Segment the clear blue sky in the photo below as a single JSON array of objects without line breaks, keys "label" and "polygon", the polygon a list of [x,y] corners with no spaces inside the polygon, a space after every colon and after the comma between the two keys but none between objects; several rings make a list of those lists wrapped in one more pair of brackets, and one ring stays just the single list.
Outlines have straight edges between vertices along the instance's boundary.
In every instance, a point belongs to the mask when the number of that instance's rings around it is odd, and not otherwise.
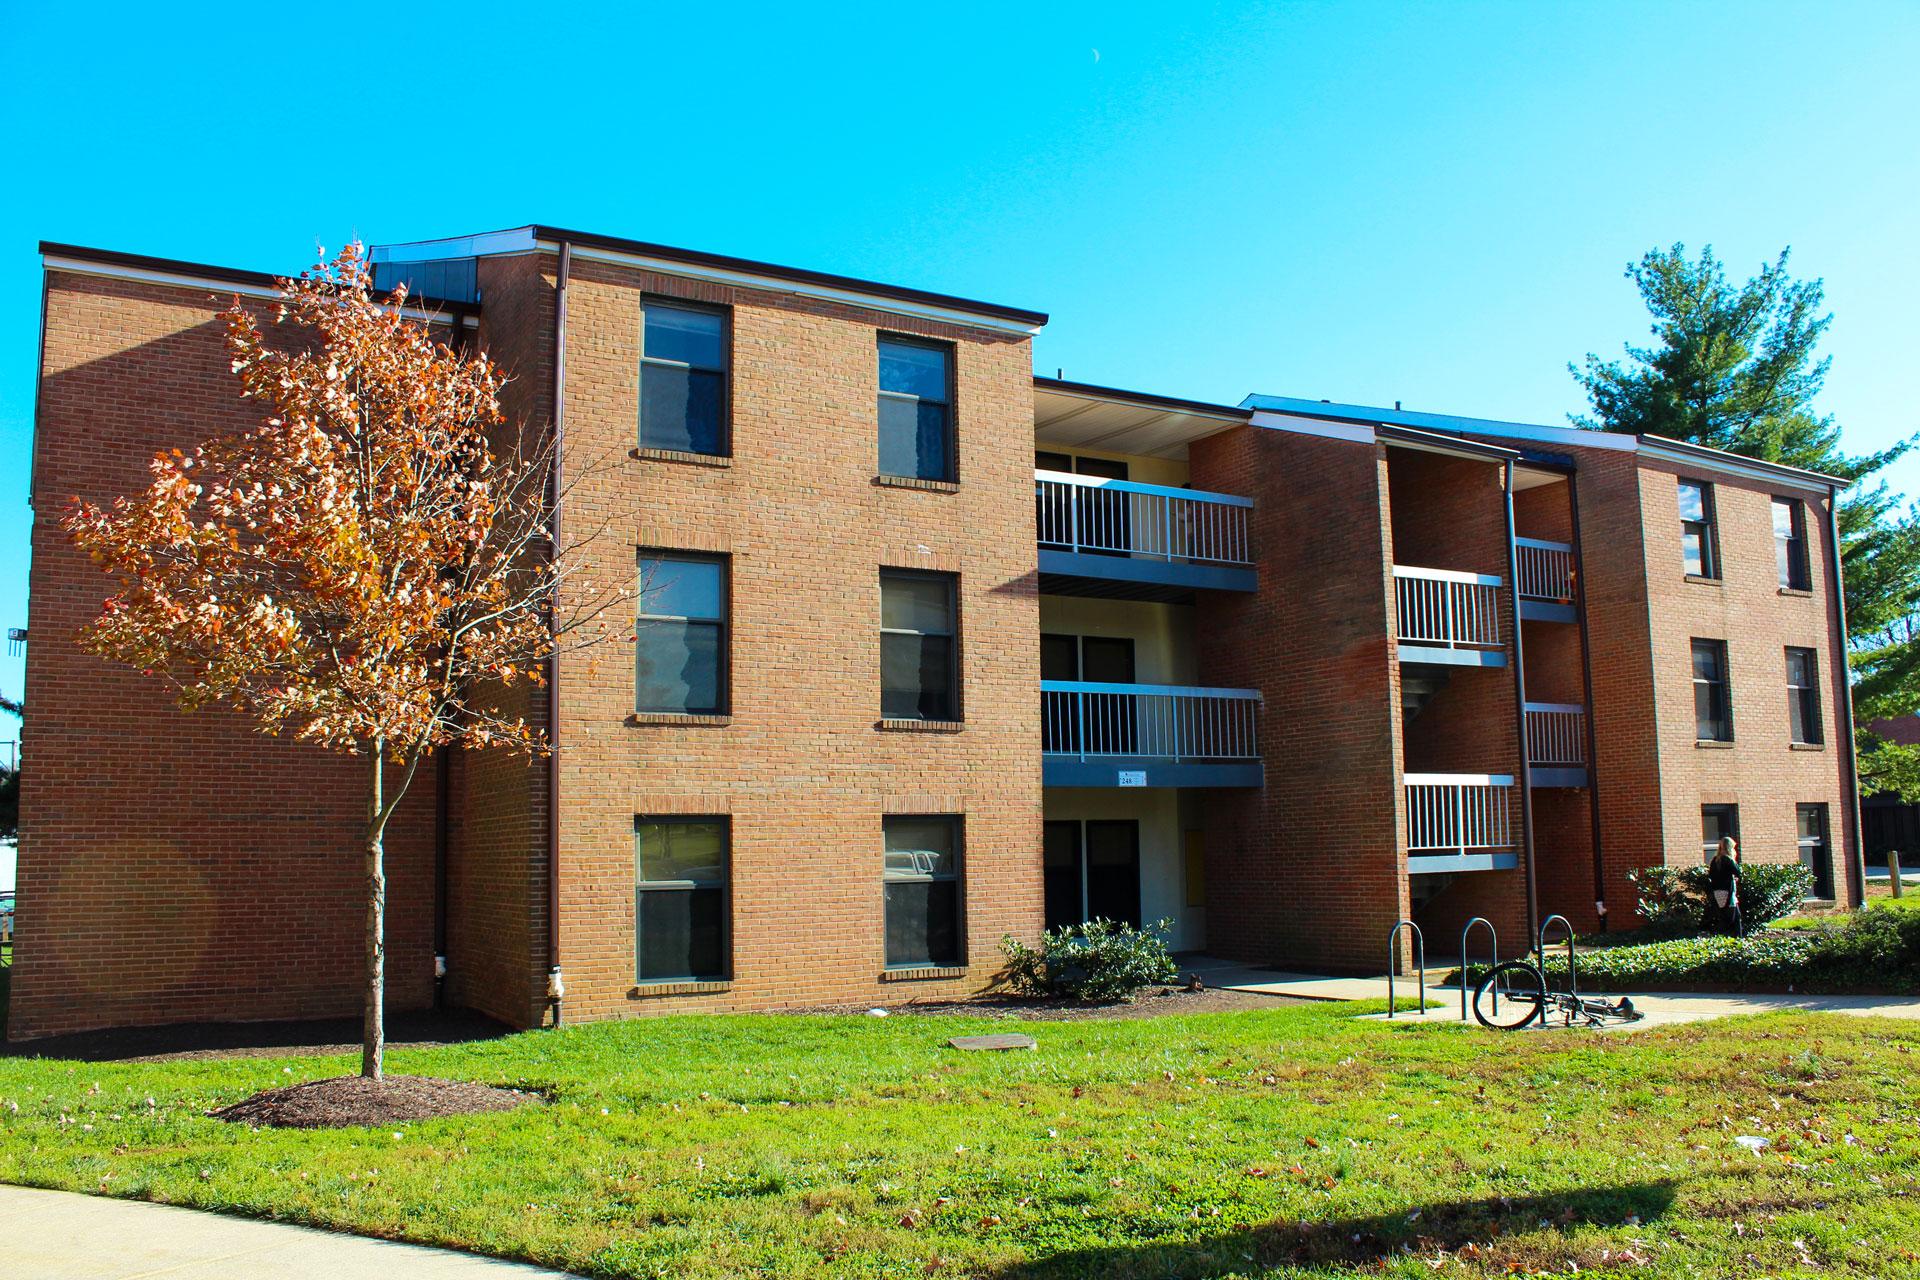
[{"label": "clear blue sky", "polygon": [[[1229,402],[1254,391],[1555,423],[1583,405],[1565,362],[1645,336],[1645,317],[1621,269],[1651,245],[1711,243],[1742,276],[1790,244],[1796,273],[1825,278],[1834,321],[1826,402],[1859,450],[1920,430],[1910,384],[1919,347],[1920,5],[1773,6],[1749,0],[1727,5],[1368,4],[1231,7],[1123,4],[883,5],[840,19],[822,5],[463,6],[429,16],[421,6],[199,6],[11,4],[0,30],[0,120],[6,123],[0,222],[0,626],[26,623],[26,503],[42,238],[265,270],[298,270],[318,243],[422,238],[541,221],[923,287],[1051,311],[1035,366],[1078,379]],[[1896,487],[1920,494],[1919,458],[1895,471]],[[20,660],[0,658],[0,690],[19,691]]]}]

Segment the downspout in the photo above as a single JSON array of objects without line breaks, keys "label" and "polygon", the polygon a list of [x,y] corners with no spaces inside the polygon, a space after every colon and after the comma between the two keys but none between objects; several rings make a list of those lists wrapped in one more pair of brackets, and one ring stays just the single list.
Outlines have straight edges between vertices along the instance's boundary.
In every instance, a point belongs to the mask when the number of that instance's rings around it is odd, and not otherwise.
[{"label": "downspout", "polygon": [[[546,879],[548,962],[546,997],[552,1012],[552,1027],[561,1024],[563,990],[559,895],[560,841],[560,671],[557,651],[548,661],[548,842]],[[550,538],[555,556],[561,545],[561,501],[563,490],[566,329],[568,292],[571,262],[571,244],[561,241],[556,279],[552,426],[553,442]]]},{"label": "downspout", "polygon": [[1567,479],[1572,534],[1575,583],[1575,603],[1582,653],[1588,795],[1593,863],[1594,903],[1600,931],[1606,932],[1608,921],[1597,761],[1597,731],[1595,727],[1595,700],[1593,680],[1593,663],[1589,628],[1576,475],[1569,472]]},{"label": "downspout", "polygon": [[1838,630],[1839,707],[1848,793],[1847,810],[1852,820],[1848,860],[1848,875],[1857,906],[1865,906],[1865,881],[1858,771],[1851,687],[1850,649],[1837,518],[1839,485],[1829,486],[1826,516],[1827,532],[1826,547],[1830,576],[1835,624]]},{"label": "downspout", "polygon": [[1509,592],[1512,620],[1516,699],[1516,729],[1519,753],[1522,835],[1522,857],[1525,880],[1528,949],[1532,950],[1538,935],[1538,910],[1534,855],[1530,769],[1525,720],[1526,692],[1524,650],[1521,619],[1513,495],[1514,461],[1510,456],[1504,461],[1504,490]]},{"label": "downspout", "polygon": [[448,934],[447,915],[448,893],[448,862],[451,778],[450,761],[451,745],[444,745],[436,753],[435,827],[433,881],[434,909],[434,985],[433,1006],[436,1011],[444,1009],[444,989],[448,966]]}]

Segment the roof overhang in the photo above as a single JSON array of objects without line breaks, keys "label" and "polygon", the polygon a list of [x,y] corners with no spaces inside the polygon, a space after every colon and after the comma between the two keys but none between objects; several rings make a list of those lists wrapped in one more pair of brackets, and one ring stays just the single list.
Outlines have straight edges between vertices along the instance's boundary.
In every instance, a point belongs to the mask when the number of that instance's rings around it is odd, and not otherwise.
[{"label": "roof overhang", "polygon": [[522,227],[451,238],[374,247],[372,260],[399,263],[452,258],[505,256],[537,252],[557,252],[564,243],[574,259],[617,263],[659,273],[718,284],[814,298],[890,313],[1029,337],[1037,333],[1049,320],[1045,313],[883,283],[617,237],[534,224]]},{"label": "roof overhang", "polygon": [[1702,469],[1764,483],[1825,490],[1848,486],[1846,479],[1650,434],[1639,435],[1418,412],[1258,394],[1246,397],[1242,404],[1256,411],[1256,424],[1352,439],[1369,430],[1384,441],[1386,428],[1429,432],[1453,438],[1492,438],[1566,449],[1601,449],[1633,453],[1650,460]]},{"label": "roof overhang", "polygon": [[1253,413],[1248,409],[1042,377],[1035,377],[1035,442],[1055,446],[1185,460],[1189,443],[1251,421]]},{"label": "roof overhang", "polygon": [[[103,277],[190,288],[228,296],[279,298],[279,277],[269,273],[44,241],[38,245],[45,271]],[[409,318],[434,323],[476,323],[472,304],[428,298],[413,299],[401,313]]]}]

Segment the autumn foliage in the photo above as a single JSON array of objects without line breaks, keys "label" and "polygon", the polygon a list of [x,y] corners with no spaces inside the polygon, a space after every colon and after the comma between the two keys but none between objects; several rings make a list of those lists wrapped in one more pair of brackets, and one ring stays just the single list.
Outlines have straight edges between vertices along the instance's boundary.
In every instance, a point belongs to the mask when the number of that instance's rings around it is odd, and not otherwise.
[{"label": "autumn foliage", "polygon": [[555,648],[610,638],[618,601],[631,593],[576,580],[570,549],[553,543],[553,460],[547,438],[507,422],[501,406],[504,375],[487,357],[435,342],[424,320],[405,314],[406,290],[378,300],[359,244],[296,279],[284,281],[270,331],[236,298],[223,319],[238,393],[260,409],[259,426],[153,459],[149,487],[106,508],[75,500],[64,527],[119,586],[80,638],[85,648],[166,681],[184,709],[222,702],[247,714],[263,732],[370,758],[366,854],[369,865],[369,1050],[365,1073],[377,1076],[384,884],[379,856],[386,821],[429,752],[453,744],[541,753],[545,739],[502,693],[521,683],[543,684]]}]

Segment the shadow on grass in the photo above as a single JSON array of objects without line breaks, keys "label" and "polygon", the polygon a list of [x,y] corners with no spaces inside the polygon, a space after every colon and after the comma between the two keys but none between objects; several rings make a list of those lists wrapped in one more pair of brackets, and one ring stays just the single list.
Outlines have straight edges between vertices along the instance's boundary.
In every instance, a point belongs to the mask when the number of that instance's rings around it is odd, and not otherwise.
[{"label": "shadow on grass", "polygon": [[1502,1238],[1545,1228],[1563,1233],[1582,1226],[1621,1226],[1635,1219],[1647,1223],[1666,1213],[1675,1197],[1671,1182],[1648,1182],[1516,1198],[1499,1197],[1427,1204],[1376,1216],[1321,1221],[1275,1222],[1202,1236],[1188,1241],[1107,1246],[1061,1253],[1017,1263],[994,1273],[996,1280],[1066,1280],[1070,1277],[1173,1277],[1196,1280],[1288,1265],[1377,1273],[1383,1258],[1410,1249],[1417,1253],[1470,1251],[1498,1263]]},{"label": "shadow on grass", "polygon": [[[358,1052],[362,1030],[359,1018],[303,1021],[183,1024],[105,1029],[0,1044],[0,1057],[41,1057],[103,1062],[165,1058],[208,1058],[254,1056],[288,1056],[324,1052]],[[386,1024],[389,1048],[464,1043],[512,1034],[511,1028],[477,1013],[461,1010],[389,1014]]]}]

